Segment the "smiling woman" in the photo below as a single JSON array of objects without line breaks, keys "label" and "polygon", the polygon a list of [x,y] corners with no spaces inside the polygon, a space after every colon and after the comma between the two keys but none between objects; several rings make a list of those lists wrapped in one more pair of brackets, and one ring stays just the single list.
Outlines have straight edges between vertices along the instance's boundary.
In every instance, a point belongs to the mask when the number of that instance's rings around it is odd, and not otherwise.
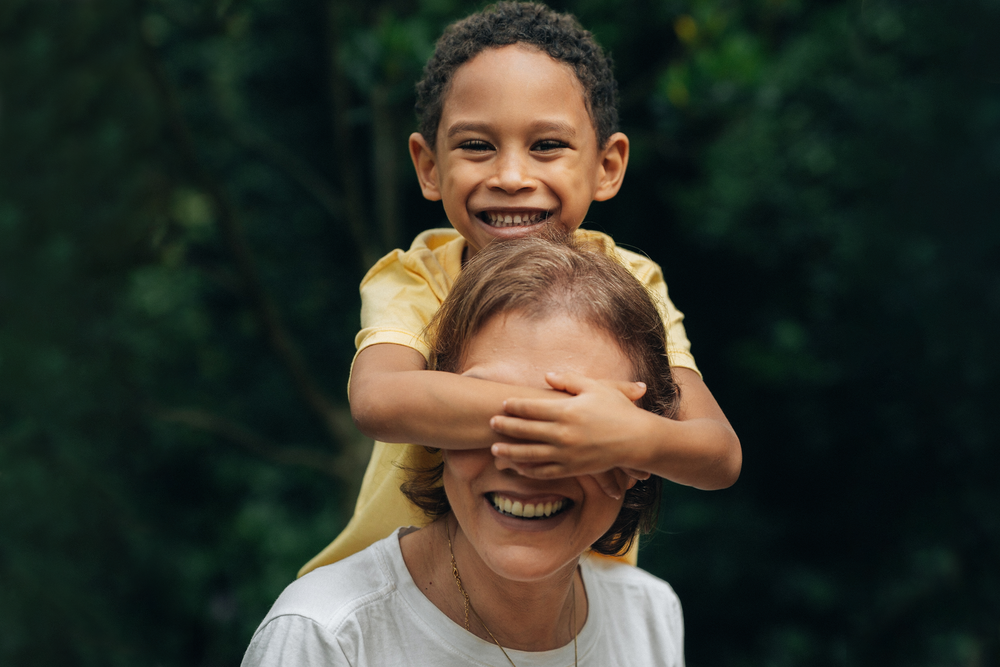
[{"label": "smiling woman", "polygon": [[[521,475],[507,460],[495,458],[489,449],[430,451],[437,462],[410,473],[403,493],[436,521],[422,529],[403,529],[350,558],[304,576],[286,589],[256,633],[243,664],[439,665],[555,665],[588,664],[683,665],[683,629],[679,603],[670,586],[643,571],[609,559],[587,556],[591,550],[609,555],[625,552],[639,528],[651,527],[659,497],[659,479],[633,480],[623,499],[610,498],[589,475],[542,481]],[[638,405],[670,417],[679,399],[667,361],[662,322],[647,291],[621,266],[598,249],[581,248],[565,240],[536,238],[490,244],[467,265],[431,327],[437,369],[509,384],[547,388],[546,371],[579,375],[615,385],[640,381],[647,387]]]}]

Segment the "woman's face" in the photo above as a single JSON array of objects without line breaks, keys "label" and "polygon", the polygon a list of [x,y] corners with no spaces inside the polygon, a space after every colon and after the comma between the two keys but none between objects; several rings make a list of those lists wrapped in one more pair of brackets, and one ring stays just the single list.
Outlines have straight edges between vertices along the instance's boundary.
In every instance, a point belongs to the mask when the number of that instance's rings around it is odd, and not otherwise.
[{"label": "woman's face", "polygon": [[[499,463],[487,448],[464,450],[445,450],[444,486],[453,511],[462,530],[482,561],[495,573],[510,580],[529,581],[541,579],[572,563],[611,527],[623,503],[606,495],[590,475],[553,480],[532,480]],[[515,312],[493,318],[469,344],[461,374],[513,385],[548,388],[544,373],[551,371],[574,371],[594,379],[631,380],[631,364],[608,334],[562,313],[532,320]]]}]

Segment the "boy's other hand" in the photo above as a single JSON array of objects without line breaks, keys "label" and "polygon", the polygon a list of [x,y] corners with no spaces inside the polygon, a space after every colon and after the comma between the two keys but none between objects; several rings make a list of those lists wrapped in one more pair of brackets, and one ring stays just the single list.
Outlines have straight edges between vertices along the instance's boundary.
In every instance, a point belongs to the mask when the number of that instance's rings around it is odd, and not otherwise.
[{"label": "boy's other hand", "polygon": [[636,432],[642,425],[642,416],[648,413],[633,404],[647,391],[643,383],[591,379],[576,373],[546,373],[546,380],[552,388],[570,394],[572,398],[561,400],[511,398],[504,402],[505,414],[492,417],[490,424],[493,430],[519,442],[497,442],[492,447],[493,455],[504,459],[523,475],[540,479],[557,478],[578,475],[592,475],[606,493],[616,499],[632,485],[632,479],[646,479],[650,474],[631,467],[630,450],[640,438]]}]

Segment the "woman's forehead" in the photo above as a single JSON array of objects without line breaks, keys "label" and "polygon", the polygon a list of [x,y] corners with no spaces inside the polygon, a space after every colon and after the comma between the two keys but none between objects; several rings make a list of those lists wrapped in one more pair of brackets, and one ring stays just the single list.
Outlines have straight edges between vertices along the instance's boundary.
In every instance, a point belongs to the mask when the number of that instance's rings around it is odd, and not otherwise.
[{"label": "woman's forehead", "polygon": [[577,372],[593,379],[632,380],[632,368],[624,353],[608,333],[566,313],[556,313],[540,317],[511,312],[490,319],[468,343],[461,370],[462,374],[503,383],[546,388],[545,372]]}]

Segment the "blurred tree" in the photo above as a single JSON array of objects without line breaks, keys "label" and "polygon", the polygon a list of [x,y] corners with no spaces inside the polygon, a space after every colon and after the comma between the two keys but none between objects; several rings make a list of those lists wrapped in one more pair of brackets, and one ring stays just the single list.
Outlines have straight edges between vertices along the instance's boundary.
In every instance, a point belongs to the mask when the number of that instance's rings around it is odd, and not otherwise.
[{"label": "blurred tree", "polygon": [[[989,398],[999,398],[997,354],[989,343],[1000,324],[1000,231],[995,223],[1000,204],[1000,81],[988,31],[1000,18],[1000,7],[990,2],[953,2],[946,12],[925,3],[867,2],[818,5],[693,3],[673,24],[684,50],[659,79],[662,122],[694,128],[697,143],[679,148],[697,166],[691,176],[677,183],[663,169],[643,171],[664,209],[674,211],[695,263],[671,253],[666,237],[660,252],[682,262],[667,278],[685,297],[699,357],[746,445],[744,477],[732,493],[682,501],[675,521],[705,534],[732,529],[711,560],[679,559],[690,567],[690,583],[663,567],[687,603],[688,617],[716,620],[690,624],[691,664],[994,664],[1000,657],[1000,586],[994,565],[1000,558],[999,498],[993,489],[996,429]],[[731,640],[710,642],[721,626]],[[719,588],[705,597],[706,581]]]},{"label": "blurred tree", "polygon": [[[476,8],[453,0],[387,0],[361,6],[341,0],[93,0],[86,2],[11,0],[0,6],[0,608],[0,664],[212,664],[238,661],[255,626],[296,569],[337,533],[350,511],[369,445],[352,430],[343,393],[359,311],[355,285],[376,257],[428,227],[446,224],[440,206],[421,200],[405,151],[412,126],[412,85],[444,25]],[[745,442],[745,476],[731,491],[708,494],[669,488],[659,535],[641,555],[643,565],[673,582],[685,601],[689,665],[829,664],[984,665],[1000,662],[999,495],[994,488],[998,359],[992,342],[1000,321],[1000,233],[995,223],[1000,162],[1000,79],[990,40],[1000,9],[993,0],[957,0],[946,8],[894,1],[583,0],[553,5],[574,12],[615,55],[632,158],[624,193],[591,211],[592,222],[662,263],[709,382]]]}]

